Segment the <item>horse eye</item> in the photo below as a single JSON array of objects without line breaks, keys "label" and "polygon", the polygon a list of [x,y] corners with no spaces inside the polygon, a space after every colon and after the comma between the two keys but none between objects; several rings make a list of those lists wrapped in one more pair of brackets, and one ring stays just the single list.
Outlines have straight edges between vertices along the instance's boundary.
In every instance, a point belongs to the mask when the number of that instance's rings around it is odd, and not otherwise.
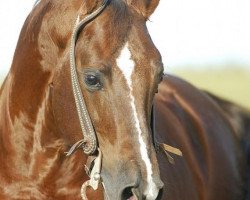
[{"label": "horse eye", "polygon": [[84,79],[85,84],[88,90],[93,92],[97,90],[99,90],[103,87],[102,74],[100,72],[96,71],[92,71],[94,70],[85,72]]},{"label": "horse eye", "polygon": [[96,86],[101,83],[100,82],[100,81],[98,77],[94,75],[90,74],[86,75],[85,79],[85,83],[89,86]]},{"label": "horse eye", "polygon": [[158,81],[156,85],[156,88],[155,93],[158,93],[159,85],[163,80],[165,75],[163,71],[162,73],[160,73],[157,77],[157,81]]},{"label": "horse eye", "polygon": [[158,74],[157,77],[157,84],[160,84],[163,80],[165,74],[162,72]]}]

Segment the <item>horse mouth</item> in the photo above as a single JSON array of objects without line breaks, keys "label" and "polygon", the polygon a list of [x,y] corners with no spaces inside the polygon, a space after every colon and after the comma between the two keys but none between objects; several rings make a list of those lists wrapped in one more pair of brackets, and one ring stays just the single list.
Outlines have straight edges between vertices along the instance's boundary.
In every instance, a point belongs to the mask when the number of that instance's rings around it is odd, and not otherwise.
[{"label": "horse mouth", "polygon": [[138,199],[134,196],[133,196],[128,199],[126,200],[134,200]]},{"label": "horse mouth", "polygon": [[125,189],[122,194],[122,198],[120,199],[125,200],[138,200],[138,198],[136,194],[137,193],[136,191],[137,189],[135,188],[129,187]]}]

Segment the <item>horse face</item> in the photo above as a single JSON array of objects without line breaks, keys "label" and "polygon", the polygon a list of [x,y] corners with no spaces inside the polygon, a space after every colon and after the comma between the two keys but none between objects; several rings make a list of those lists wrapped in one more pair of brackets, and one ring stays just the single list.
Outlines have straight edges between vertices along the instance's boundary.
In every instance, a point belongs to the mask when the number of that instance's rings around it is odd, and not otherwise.
[{"label": "horse face", "polygon": [[[153,98],[156,91],[163,72],[163,68],[160,55],[153,43],[146,28],[146,18],[151,14],[159,1],[145,1],[147,0],[131,1],[111,1],[102,13],[88,24],[80,33],[77,42],[75,55],[78,74],[82,92],[94,127],[97,135],[99,147],[103,155],[101,176],[105,186],[105,191],[110,199],[143,199],[152,200],[157,198],[159,191],[163,186],[159,176],[159,171],[154,148],[152,141],[152,136],[150,126],[150,118]],[[86,7],[93,9],[93,4],[91,7],[91,1],[86,1]],[[73,137],[81,138],[81,135]]]},{"label": "horse face", "polygon": [[76,54],[78,68],[82,91],[96,131],[100,148],[103,154],[102,176],[107,192],[111,199],[128,199],[135,195],[141,198],[152,199],[156,199],[159,190],[162,186],[159,176],[158,166],[154,149],[152,142],[150,126],[150,116],[153,97],[162,74],[163,69],[161,61],[161,56],[152,42],[147,31],[145,17],[137,12],[142,7],[137,7],[137,9],[132,9],[132,1],[129,5],[123,2],[117,2],[113,1],[104,12],[88,25],[81,33],[78,40]]}]

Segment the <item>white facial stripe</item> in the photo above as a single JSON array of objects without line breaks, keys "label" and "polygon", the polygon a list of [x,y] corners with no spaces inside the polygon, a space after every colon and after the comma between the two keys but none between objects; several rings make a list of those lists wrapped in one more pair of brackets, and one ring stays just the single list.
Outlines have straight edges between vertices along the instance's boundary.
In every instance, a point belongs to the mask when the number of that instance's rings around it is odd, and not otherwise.
[{"label": "white facial stripe", "polygon": [[130,91],[131,96],[132,94],[131,95],[132,86],[132,73],[134,70],[135,65],[133,61],[132,59],[131,61],[131,54],[128,48],[128,44],[126,44],[122,50],[120,55],[118,59],[117,60],[117,64],[120,69],[125,77],[126,80],[128,84]]},{"label": "white facial stripe", "polygon": [[142,158],[142,159],[145,163],[147,174],[147,179],[148,185],[146,190],[145,193],[147,196],[146,200],[151,200],[155,199],[158,193],[158,190],[152,178],[153,173],[152,170],[152,165],[149,158],[147,151],[147,148],[145,142],[143,141],[142,132],[136,109],[135,103],[135,99],[132,93],[133,90],[132,85],[132,74],[134,70],[135,64],[131,58],[131,54],[128,48],[128,44],[126,44],[122,50],[120,55],[118,59],[117,60],[117,64],[120,69],[125,77],[127,83],[130,90],[130,95],[131,105],[135,122],[135,126],[139,137],[140,151]]}]

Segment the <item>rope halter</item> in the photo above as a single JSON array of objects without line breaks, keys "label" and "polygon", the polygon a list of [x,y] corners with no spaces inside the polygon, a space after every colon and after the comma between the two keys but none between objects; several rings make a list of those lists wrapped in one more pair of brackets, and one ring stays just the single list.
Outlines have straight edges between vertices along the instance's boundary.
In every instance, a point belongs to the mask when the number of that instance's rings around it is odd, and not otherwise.
[{"label": "rope halter", "polygon": [[83,29],[88,23],[102,12],[107,5],[109,1],[110,0],[104,0],[101,6],[98,8],[93,12],[85,17],[84,19],[80,21],[80,17],[78,15],[73,31],[71,40],[70,53],[70,63],[71,77],[73,93],[79,120],[81,129],[83,135],[83,139],[74,144],[71,148],[67,153],[67,156],[71,155],[73,152],[79,148],[83,148],[84,153],[88,155],[93,155],[97,149],[97,139],[95,131],[84,100],[81,90],[80,84],[78,79],[76,62],[75,53],[77,38],[78,40],[79,31]]},{"label": "rope halter", "polygon": [[[96,190],[98,189],[98,186],[101,180],[101,175],[102,154],[100,150],[101,149],[97,149],[97,137],[89,114],[84,99],[81,89],[77,73],[76,58],[75,59],[76,44],[80,30],[82,30],[87,24],[101,13],[105,8],[110,0],[104,0],[99,8],[98,8],[90,14],[86,16],[81,20],[80,19],[79,15],[78,15],[72,34],[70,50],[70,64],[71,78],[73,93],[77,111],[81,129],[83,135],[83,139],[75,143],[66,154],[66,156],[72,155],[77,149],[82,148],[85,154],[89,156],[88,160],[91,159],[91,163],[93,163],[93,167],[86,173],[89,175],[90,179],[83,184],[81,190],[81,196],[83,200],[87,200],[86,193],[86,188],[89,186]],[[95,157],[91,156],[98,151]]]}]

